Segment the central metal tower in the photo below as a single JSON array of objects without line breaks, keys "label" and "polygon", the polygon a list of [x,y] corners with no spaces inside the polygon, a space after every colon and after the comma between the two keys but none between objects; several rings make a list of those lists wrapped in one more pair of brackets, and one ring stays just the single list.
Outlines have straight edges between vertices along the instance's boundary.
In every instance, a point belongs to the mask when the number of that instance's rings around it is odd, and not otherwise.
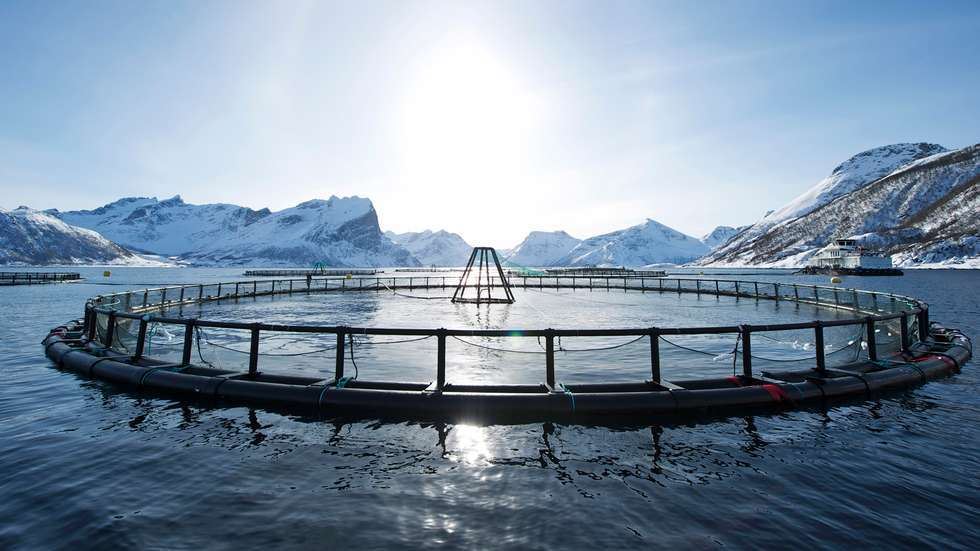
[{"label": "central metal tower", "polygon": [[[492,247],[475,247],[472,252],[451,300],[454,303],[497,304],[509,304],[514,303],[515,299],[496,252]],[[467,296],[467,291],[475,291],[475,296]],[[475,276],[475,281],[473,281],[474,267],[476,265]],[[495,288],[498,292],[498,296],[493,296]],[[504,296],[499,296],[500,289]]]}]

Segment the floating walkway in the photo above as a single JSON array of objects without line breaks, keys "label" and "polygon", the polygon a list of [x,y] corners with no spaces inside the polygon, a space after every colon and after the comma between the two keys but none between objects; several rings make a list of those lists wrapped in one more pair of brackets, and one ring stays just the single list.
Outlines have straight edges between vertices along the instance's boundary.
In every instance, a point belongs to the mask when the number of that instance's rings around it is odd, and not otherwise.
[{"label": "floating walkway", "polygon": [[[310,288],[301,280],[251,281],[154,289],[95,297],[86,304],[84,318],[53,329],[42,343],[47,356],[59,366],[82,375],[152,391],[262,405],[324,415],[496,421],[563,420],[594,422],[602,419],[644,421],[653,416],[719,415],[820,405],[836,399],[863,399],[887,390],[902,389],[956,373],[972,355],[972,342],[963,334],[929,321],[928,305],[910,297],[835,287],[737,281],[689,279],[655,287],[618,277],[623,289],[646,292],[703,294],[760,300],[787,301],[852,312],[854,318],[781,324],[702,327],[654,327],[615,329],[468,330],[439,328],[385,328],[244,323],[166,316],[165,311],[211,302],[311,292],[386,292],[420,286],[403,278],[386,278],[379,287],[324,283],[322,288]],[[542,383],[530,385],[463,385],[447,380],[446,340],[474,338],[537,339],[542,345]],[[555,373],[555,355],[562,338],[618,336],[650,344],[649,378],[632,382],[595,382],[565,385]],[[384,335],[398,340],[435,338],[432,381],[362,381],[346,370],[353,359],[354,336]],[[724,335],[738,337],[732,355],[739,368],[733,376],[667,381],[662,375],[660,346],[676,335]],[[324,335],[333,343],[318,352],[333,365],[329,372],[320,377],[264,373],[259,345],[264,332]],[[812,362],[796,369],[760,370],[751,345],[792,330],[809,331],[814,342]],[[203,342],[199,332],[206,327],[241,330],[248,350],[247,371],[220,369],[193,361]],[[827,328],[851,326],[858,331],[862,358],[842,365],[830,365],[824,339]],[[183,339],[180,361],[163,362],[146,353],[150,324]],[[895,347],[882,342],[886,330],[901,336]],[[552,283],[561,287],[584,283],[575,278]],[[539,287],[516,279],[509,282],[512,287]]]},{"label": "floating walkway", "polygon": [[71,272],[0,272],[0,286],[11,285],[24,285],[43,284],[64,282],[77,281],[83,279],[79,273]]},{"label": "floating walkway", "polygon": [[313,269],[268,269],[248,270],[243,273],[244,277],[276,277],[317,276],[376,275],[384,272],[382,270],[366,269],[324,269],[317,268]]}]

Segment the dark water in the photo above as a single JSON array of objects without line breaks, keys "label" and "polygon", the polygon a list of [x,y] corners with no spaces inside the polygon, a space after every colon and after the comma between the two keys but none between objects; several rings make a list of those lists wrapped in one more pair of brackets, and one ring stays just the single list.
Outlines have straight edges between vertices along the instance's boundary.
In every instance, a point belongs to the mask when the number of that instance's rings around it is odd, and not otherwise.
[{"label": "dark water", "polygon": [[[37,344],[49,328],[81,314],[84,297],[121,288],[83,284],[0,289],[0,477],[0,548],[201,548],[352,546],[363,548],[411,546],[542,548],[577,547],[859,547],[973,549],[980,534],[980,451],[980,383],[974,362],[954,377],[864,404],[667,426],[612,428],[542,424],[479,427],[362,421],[350,423],[317,421],[244,408],[215,408],[130,392],[53,369]],[[980,331],[980,272],[912,271],[902,278],[849,278],[845,284],[918,296],[932,304],[932,318],[976,336]],[[115,270],[110,282],[173,283],[236,278],[237,270],[129,270]],[[798,280],[784,275],[752,275],[753,279]],[[101,270],[87,270],[100,283]]]}]

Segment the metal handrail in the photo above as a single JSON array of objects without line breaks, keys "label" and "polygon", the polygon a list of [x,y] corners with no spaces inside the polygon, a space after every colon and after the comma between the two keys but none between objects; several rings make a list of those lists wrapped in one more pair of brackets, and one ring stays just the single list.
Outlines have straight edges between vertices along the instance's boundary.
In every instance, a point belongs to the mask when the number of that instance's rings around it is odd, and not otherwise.
[{"label": "metal handrail", "polygon": [[[438,358],[440,390],[445,382],[445,337],[545,337],[547,362],[546,379],[549,386],[554,387],[554,337],[651,336],[651,371],[654,382],[660,382],[659,337],[667,335],[739,334],[742,348],[743,375],[752,379],[751,335],[755,333],[812,329],[817,343],[815,360],[818,372],[824,372],[826,361],[822,335],[825,328],[865,324],[870,360],[876,360],[875,323],[897,319],[901,321],[902,351],[908,350],[911,345],[909,317],[914,316],[919,325],[918,336],[922,341],[928,324],[928,305],[916,299],[900,295],[817,285],[692,278],[656,279],[658,286],[648,287],[644,277],[589,277],[589,288],[596,288],[591,280],[604,280],[603,289],[690,293],[798,302],[853,311],[865,315],[852,319],[757,325],[691,327],[649,327],[602,329],[487,329],[395,328],[299,325],[217,321],[149,315],[149,311],[205,302],[293,293],[336,291],[381,291],[381,280],[391,281],[390,289],[411,288],[415,289],[455,287],[459,280],[454,283],[438,276],[420,277],[360,278],[319,278],[313,281],[324,283],[322,287],[310,286],[307,279],[253,280],[163,287],[96,296],[86,302],[85,327],[90,340],[96,340],[97,315],[109,315],[102,343],[112,348],[115,326],[118,319],[138,320],[140,325],[136,357],[141,356],[148,322],[185,326],[184,364],[190,364],[190,345],[195,327],[250,330],[252,345],[249,354],[249,374],[257,375],[259,333],[264,331],[335,334],[338,342],[335,378],[342,378],[344,369],[343,342],[347,335],[434,336],[439,339]],[[562,288],[561,279],[573,279],[571,287],[575,288],[575,278],[547,276],[512,277],[511,286],[533,288]],[[896,306],[903,304],[907,308],[885,313],[862,311],[857,296],[870,296],[875,304],[881,300]],[[831,303],[821,301],[820,290],[834,293],[835,300]],[[841,303],[842,294],[855,297],[854,304]],[[141,305],[134,309],[132,297],[142,295]],[[148,302],[150,293],[160,293],[160,301]],[[772,294],[760,293],[760,286],[772,288]],[[103,306],[123,304],[129,311]],[[610,286],[611,280],[623,281],[623,287]],[[734,284],[734,291],[721,289],[722,284]],[[234,294],[221,294],[222,287],[235,290]],[[792,289],[792,294],[780,294],[780,288]],[[215,288],[215,295],[204,294],[206,288]],[[694,283],[694,288],[685,288],[684,283]],[[375,286],[362,284],[375,279]],[[330,282],[340,282],[340,286],[330,287]],[[416,279],[426,280],[424,284],[415,284]],[[555,282],[545,286],[544,279]],[[432,278],[442,283],[431,284]]]}]

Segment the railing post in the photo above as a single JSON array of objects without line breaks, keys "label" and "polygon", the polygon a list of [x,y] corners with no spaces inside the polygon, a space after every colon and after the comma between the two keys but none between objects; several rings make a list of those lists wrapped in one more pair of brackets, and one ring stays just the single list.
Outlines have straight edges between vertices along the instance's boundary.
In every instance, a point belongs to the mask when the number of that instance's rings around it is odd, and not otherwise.
[{"label": "railing post", "polygon": [[925,342],[929,335],[929,320],[928,307],[923,305],[924,306],[920,306],[920,310],[918,314],[918,322],[919,328],[918,330],[920,342]]},{"label": "railing post", "polygon": [[876,339],[875,326],[875,320],[873,316],[868,316],[865,321],[866,325],[866,338],[869,360],[872,361],[877,361]]},{"label": "railing post", "polygon": [[235,284],[235,293],[236,299],[237,299],[240,293],[240,284],[241,283],[237,282]]},{"label": "railing post", "polygon": [[147,320],[147,316],[143,316],[139,322],[138,334],[135,353],[132,360],[138,360],[142,358],[144,351],[144,342],[146,337],[148,321]]},{"label": "railing post", "polygon": [[900,322],[901,334],[901,347],[903,352],[908,352],[910,347],[909,323],[908,318],[908,313],[903,311],[901,314]]},{"label": "railing post", "polygon": [[185,287],[181,285],[179,295],[179,299],[178,299],[181,304],[184,302]]},{"label": "railing post", "polygon": [[251,332],[251,339],[249,357],[249,376],[254,378],[257,374],[258,353],[259,345],[259,341],[260,331],[257,323],[253,325]]},{"label": "railing post", "polygon": [[191,361],[191,356],[193,345],[195,319],[189,319],[185,325],[185,330],[182,353],[182,366],[190,365]]},{"label": "railing post", "polygon": [[88,333],[88,339],[90,342],[95,341],[97,330],[97,313],[94,308],[89,308],[90,316],[90,323],[87,327]]},{"label": "railing post", "polygon": [[142,306],[144,309],[147,307],[148,299],[148,291],[144,291]]},{"label": "railing post", "polygon": [[344,377],[344,358],[345,332],[343,327],[338,327],[337,330],[336,356],[335,373],[335,381],[338,381]]},{"label": "railing post", "polygon": [[548,329],[545,337],[546,341],[545,352],[546,350],[546,383],[549,389],[554,389],[555,385],[554,354],[554,339],[553,330]]},{"label": "railing post", "polygon": [[751,327],[747,325],[740,326],[742,345],[742,352],[743,374],[747,380],[751,381],[753,377],[751,351]]},{"label": "railing post", "polygon": [[222,289],[222,284],[220,281],[217,285],[217,288],[216,297],[220,299],[222,295],[221,293]]},{"label": "railing post", "polygon": [[161,295],[160,308],[162,310],[166,304],[166,300],[167,288],[163,288],[161,291]]},{"label": "railing post", "polygon": [[446,329],[439,329],[437,336],[437,374],[436,389],[440,391],[444,388],[446,380]]},{"label": "railing post", "polygon": [[[253,280],[253,289],[252,293],[253,299],[256,294],[257,292],[257,281],[255,280]],[[220,285],[219,283],[219,287],[220,289]]]},{"label": "railing post", "polygon": [[650,338],[651,358],[651,372],[653,382],[659,384],[661,380],[660,350],[659,343],[659,330],[656,328],[651,328],[649,338]]},{"label": "railing post", "polygon": [[108,315],[107,326],[106,332],[104,336],[103,344],[107,347],[111,348],[112,346],[115,329],[116,321],[116,311],[110,311]]},{"label": "railing post", "polygon": [[754,290],[755,298],[758,298],[759,296],[758,282],[754,282]]},{"label": "railing post", "polygon": [[816,355],[816,365],[817,371],[820,376],[824,376],[826,373],[826,360],[825,356],[823,323],[819,320],[815,322],[814,332]]},{"label": "railing post", "polygon": [[780,300],[779,285],[778,283],[773,283],[775,300],[778,302]]}]

